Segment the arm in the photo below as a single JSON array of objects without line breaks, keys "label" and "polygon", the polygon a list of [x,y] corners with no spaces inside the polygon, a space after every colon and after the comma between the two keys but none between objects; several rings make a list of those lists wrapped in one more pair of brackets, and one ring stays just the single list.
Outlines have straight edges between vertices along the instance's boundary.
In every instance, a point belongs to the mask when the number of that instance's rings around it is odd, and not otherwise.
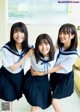
[{"label": "arm", "polygon": [[20,61],[16,63],[11,66],[8,67],[13,71],[14,71],[20,67],[26,60],[26,58],[28,54],[28,52]]},{"label": "arm", "polygon": [[3,61],[4,67],[8,68],[9,66],[9,70],[10,68],[13,72],[14,71],[20,67],[26,60],[26,59],[34,53],[34,50],[32,49],[27,52],[29,53],[26,53],[20,61],[16,63],[13,62],[12,54],[5,49],[2,50],[3,54]]},{"label": "arm", "polygon": [[45,72],[42,72],[36,71],[31,68],[31,72],[33,76],[44,76],[42,75],[49,74],[55,72],[63,68],[61,65],[59,65],[55,67],[48,71],[48,73],[47,72],[46,70],[45,74],[43,73]]},{"label": "arm", "polygon": [[47,72],[46,70],[45,74],[43,73],[45,72],[32,71],[31,69],[31,71],[33,75],[37,75],[41,76],[42,75],[49,74],[55,72],[59,71],[60,70],[64,71],[66,73],[70,72],[72,69],[73,65],[75,62],[77,58],[77,55],[73,55],[73,56],[68,57],[64,60],[58,65],[53,68],[52,69],[48,71],[48,74]]},{"label": "arm", "polygon": [[63,68],[61,65],[57,65],[57,66],[48,71],[48,74],[55,72]]},{"label": "arm", "polygon": [[34,52],[34,51],[35,50],[31,49],[27,52],[29,53],[26,53],[22,59],[20,61],[9,67],[12,71],[14,71],[20,67],[26,60],[27,58],[31,56]]}]

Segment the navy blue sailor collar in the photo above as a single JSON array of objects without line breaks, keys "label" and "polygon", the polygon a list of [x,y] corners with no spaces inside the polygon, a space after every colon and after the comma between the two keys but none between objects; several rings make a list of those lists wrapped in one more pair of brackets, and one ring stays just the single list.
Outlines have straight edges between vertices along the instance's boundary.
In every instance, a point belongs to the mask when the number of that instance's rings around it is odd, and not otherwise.
[{"label": "navy blue sailor collar", "polygon": [[52,65],[49,63],[49,58],[46,59],[42,57],[39,59],[42,61],[41,66],[42,64],[47,65],[47,67]]},{"label": "navy blue sailor collar", "polygon": [[71,55],[75,54],[78,55],[78,53],[77,49],[76,49],[72,51],[69,49],[63,51],[61,47],[59,50],[59,54],[66,55]]},{"label": "navy blue sailor collar", "polygon": [[23,51],[21,53],[20,55],[18,51],[15,51],[12,49],[11,48],[8,44],[6,44],[1,48],[5,48],[15,55],[19,56],[20,57],[24,57],[22,56],[26,53]]}]

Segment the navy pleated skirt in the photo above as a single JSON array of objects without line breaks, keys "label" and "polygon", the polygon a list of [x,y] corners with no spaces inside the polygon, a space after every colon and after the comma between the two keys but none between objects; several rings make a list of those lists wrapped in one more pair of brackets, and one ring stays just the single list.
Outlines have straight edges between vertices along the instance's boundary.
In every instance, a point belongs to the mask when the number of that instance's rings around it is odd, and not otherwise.
[{"label": "navy pleated skirt", "polygon": [[67,74],[53,73],[51,74],[50,79],[50,83],[52,91],[53,91],[52,98],[61,99],[59,98],[64,98],[69,96],[73,93],[74,89],[74,75],[73,71]]},{"label": "navy pleated skirt", "polygon": [[13,101],[17,99],[18,101],[22,96],[22,89],[23,83],[24,73],[23,69],[20,73],[14,74],[13,74],[8,71],[2,66],[0,70],[0,98],[6,101]]},{"label": "navy pleated skirt", "polygon": [[43,76],[32,76],[30,70],[26,73],[24,80],[25,84],[24,82],[24,94],[27,100],[31,106],[37,106],[43,108],[41,109],[45,109],[48,108],[51,104],[51,95],[50,88],[50,84],[48,80],[48,76],[47,75]]}]

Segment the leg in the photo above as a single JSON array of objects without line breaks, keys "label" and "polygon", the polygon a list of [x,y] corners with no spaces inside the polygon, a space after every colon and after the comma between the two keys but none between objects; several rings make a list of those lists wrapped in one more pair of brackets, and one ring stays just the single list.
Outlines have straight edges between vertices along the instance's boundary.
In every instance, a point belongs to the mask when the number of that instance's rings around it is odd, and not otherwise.
[{"label": "leg", "polygon": [[59,103],[59,99],[54,99],[56,98],[52,99],[52,105],[55,111],[56,112],[62,112],[62,109]]},{"label": "leg", "polygon": [[12,112],[12,103],[14,102],[10,102],[10,111]]},{"label": "leg", "polygon": [[40,108],[41,107],[33,106],[32,105],[30,112],[39,112]]}]

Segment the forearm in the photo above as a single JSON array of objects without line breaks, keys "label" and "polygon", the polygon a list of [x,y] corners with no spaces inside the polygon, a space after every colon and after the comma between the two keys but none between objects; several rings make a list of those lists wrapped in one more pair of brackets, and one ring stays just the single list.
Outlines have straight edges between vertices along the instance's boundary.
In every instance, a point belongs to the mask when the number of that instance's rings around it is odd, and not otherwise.
[{"label": "forearm", "polygon": [[12,71],[13,71],[17,70],[25,61],[26,59],[25,55],[20,61],[9,67]]},{"label": "forearm", "polygon": [[48,74],[55,72],[56,72],[61,69],[64,68],[60,65],[57,66],[48,71]]},{"label": "forearm", "polygon": [[18,69],[26,60],[27,58],[31,56],[34,52],[34,50],[32,49],[27,52],[29,53],[26,53],[20,61],[9,67],[12,71],[14,71]]},{"label": "forearm", "polygon": [[57,71],[63,68],[62,67],[62,66],[59,65],[47,71],[43,72],[42,72],[38,75],[42,76],[43,75],[52,73]]}]

